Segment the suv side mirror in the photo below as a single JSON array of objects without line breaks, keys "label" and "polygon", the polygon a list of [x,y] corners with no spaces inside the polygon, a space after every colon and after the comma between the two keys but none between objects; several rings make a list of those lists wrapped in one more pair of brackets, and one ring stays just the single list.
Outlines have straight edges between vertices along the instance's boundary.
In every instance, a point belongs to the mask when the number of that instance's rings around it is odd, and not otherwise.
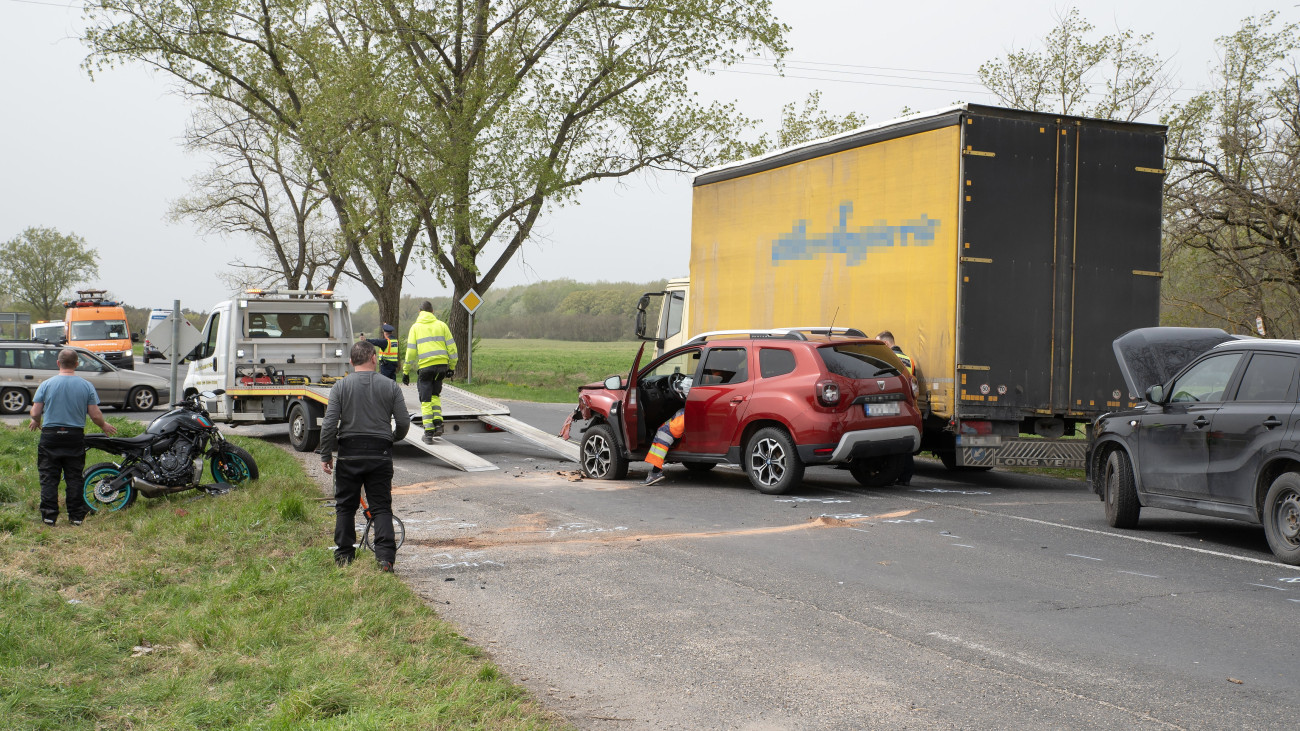
[{"label": "suv side mirror", "polygon": [[618,375],[610,375],[604,382],[604,388],[612,390],[617,390],[623,388],[623,384],[622,377]]},{"label": "suv side mirror", "polygon": [[1145,393],[1145,397],[1148,402],[1155,404],[1159,404],[1163,403],[1164,397],[1163,385],[1154,385],[1147,388]]}]

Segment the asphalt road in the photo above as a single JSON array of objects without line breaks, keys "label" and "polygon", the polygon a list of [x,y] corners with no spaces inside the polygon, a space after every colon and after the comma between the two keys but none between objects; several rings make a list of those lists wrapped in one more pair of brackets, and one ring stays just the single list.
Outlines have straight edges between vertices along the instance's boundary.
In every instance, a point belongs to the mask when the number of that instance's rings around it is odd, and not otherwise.
[{"label": "asphalt road", "polygon": [[[1300,646],[1292,637],[1300,611],[1300,571],[1274,562],[1258,525],[1145,509],[1138,531],[1117,531],[1106,526],[1101,503],[1079,482],[1008,473],[951,473],[924,459],[910,488],[861,489],[846,472],[811,468],[802,487],[788,496],[761,496],[736,469],[718,469],[701,476],[670,466],[668,483],[643,488],[643,464],[622,482],[570,481],[573,466],[508,434],[454,438],[503,469],[466,475],[440,466],[411,446],[397,447],[395,508],[406,524],[408,542],[399,554],[398,572],[447,620],[559,713],[583,729],[1115,728],[1269,728],[1292,724],[1300,711]],[[515,417],[556,433],[568,406],[511,403]],[[242,428],[237,431],[287,445],[286,427]],[[309,454],[303,461],[328,485]]]}]

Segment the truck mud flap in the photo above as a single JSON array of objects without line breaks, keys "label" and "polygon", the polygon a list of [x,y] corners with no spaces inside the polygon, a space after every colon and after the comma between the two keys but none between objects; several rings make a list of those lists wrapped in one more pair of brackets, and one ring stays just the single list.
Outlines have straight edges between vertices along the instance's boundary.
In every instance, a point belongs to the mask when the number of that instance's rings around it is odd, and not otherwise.
[{"label": "truck mud flap", "polygon": [[971,467],[1004,467],[1008,466],[1025,467],[1075,469],[1085,469],[1088,444],[1087,440],[1002,439],[999,444],[975,446],[960,445],[956,451],[957,465]]}]

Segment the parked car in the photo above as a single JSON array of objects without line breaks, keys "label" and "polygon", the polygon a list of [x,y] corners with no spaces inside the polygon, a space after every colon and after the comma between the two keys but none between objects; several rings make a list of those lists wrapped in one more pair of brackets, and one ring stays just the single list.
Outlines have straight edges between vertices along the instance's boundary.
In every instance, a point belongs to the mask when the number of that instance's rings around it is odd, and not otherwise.
[{"label": "parked car", "polygon": [[[627,379],[618,376],[580,387],[578,405],[571,419],[588,419],[581,442],[582,469],[596,479],[623,479],[631,461],[643,459],[659,425],[685,406],[686,435],[670,450],[667,461],[680,463],[692,471],[704,471],[724,462],[742,466],[756,490],[780,495],[800,483],[806,466],[825,465],[848,468],[860,483],[871,487],[892,484],[902,472],[906,457],[919,449],[921,416],[916,404],[917,382],[888,346],[857,331],[827,330],[774,330],[702,334],[640,368],[645,344],[636,356]],[[684,401],[674,385],[689,376],[693,383]]]},{"label": "parked car", "polygon": [[147,339],[143,339],[143,350],[142,355],[143,361],[146,365],[153,359],[166,360],[166,356],[155,346]]},{"label": "parked car", "polygon": [[1144,400],[1132,408],[1103,415],[1096,420],[1088,462],[1092,487],[1104,503],[1108,524],[1120,528],[1136,528],[1142,507],[1153,507],[1262,523],[1271,551],[1284,563],[1300,566],[1300,412],[1297,408],[1297,390],[1300,386],[1300,340],[1242,339],[1219,330],[1196,328],[1148,328],[1129,332],[1115,341],[1115,351],[1132,395],[1144,394]]},{"label": "parked car", "polygon": [[[11,415],[25,412],[30,406],[36,390],[43,381],[58,374],[57,357],[61,347],[38,342],[10,340],[0,342],[0,413]],[[152,411],[159,403],[168,404],[170,393],[168,381],[157,376],[117,368],[90,351],[74,347],[79,356],[77,374],[91,382],[95,386],[102,405],[138,411]]]}]

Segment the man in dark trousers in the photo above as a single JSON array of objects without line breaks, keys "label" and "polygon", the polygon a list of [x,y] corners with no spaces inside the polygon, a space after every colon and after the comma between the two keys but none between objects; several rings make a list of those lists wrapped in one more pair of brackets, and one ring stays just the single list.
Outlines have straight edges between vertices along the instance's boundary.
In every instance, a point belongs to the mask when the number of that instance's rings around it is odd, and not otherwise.
[{"label": "man in dark trousers", "polygon": [[65,501],[68,517],[72,525],[81,525],[89,509],[83,494],[83,474],[85,462],[84,428],[87,416],[109,436],[116,434],[116,428],[106,422],[99,407],[98,395],[93,385],[75,374],[79,354],[71,348],[64,348],[57,356],[59,375],[45,381],[38,387],[33,399],[29,429],[41,432],[38,448],[38,468],[41,491],[39,509],[45,525],[54,526],[58,517],[58,488],[61,477],[66,485]]},{"label": "man in dark trousers", "polygon": [[[391,510],[392,466],[392,444],[406,437],[410,423],[402,392],[395,382],[376,373],[378,355],[373,345],[363,340],[353,345],[349,356],[355,371],[331,387],[329,401],[322,423],[319,449],[324,471],[335,476],[336,521],[335,532],[335,563],[341,567],[352,563],[355,551],[355,517],[364,488],[375,532],[374,549],[381,571],[392,571],[396,550]],[[335,470],[333,455],[337,445],[338,463]]]},{"label": "man in dark trousers", "polygon": [[[913,360],[907,355],[902,350],[895,342],[892,332],[888,331],[883,331],[876,337],[887,345],[899,358],[908,369],[908,374],[914,378],[916,369]],[[895,483],[904,486],[909,486],[914,473],[914,458],[912,454],[906,454],[904,469]]]}]

